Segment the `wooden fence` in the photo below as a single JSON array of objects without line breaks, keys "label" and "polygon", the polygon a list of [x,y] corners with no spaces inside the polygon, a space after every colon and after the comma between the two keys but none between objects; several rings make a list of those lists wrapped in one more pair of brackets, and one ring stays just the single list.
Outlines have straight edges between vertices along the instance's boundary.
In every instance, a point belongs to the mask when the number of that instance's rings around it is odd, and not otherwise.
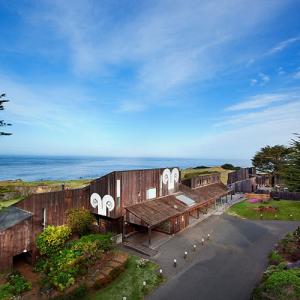
[{"label": "wooden fence", "polygon": [[277,198],[287,200],[291,200],[300,201],[300,192],[271,192],[271,197],[273,198]]}]

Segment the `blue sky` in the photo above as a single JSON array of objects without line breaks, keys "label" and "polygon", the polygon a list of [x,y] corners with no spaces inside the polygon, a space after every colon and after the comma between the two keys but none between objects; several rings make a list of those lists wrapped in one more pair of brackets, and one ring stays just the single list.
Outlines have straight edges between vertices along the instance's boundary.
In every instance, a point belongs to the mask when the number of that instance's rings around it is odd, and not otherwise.
[{"label": "blue sky", "polygon": [[0,154],[104,155],[109,156],[158,156],[242,159],[251,157],[261,147],[267,144],[288,144],[293,132],[300,132],[300,2],[287,0],[215,1],[100,1],[54,1],[0,1],[0,81],[1,91],[6,92],[11,101],[2,115],[4,119],[13,123],[13,135],[1,138]]}]

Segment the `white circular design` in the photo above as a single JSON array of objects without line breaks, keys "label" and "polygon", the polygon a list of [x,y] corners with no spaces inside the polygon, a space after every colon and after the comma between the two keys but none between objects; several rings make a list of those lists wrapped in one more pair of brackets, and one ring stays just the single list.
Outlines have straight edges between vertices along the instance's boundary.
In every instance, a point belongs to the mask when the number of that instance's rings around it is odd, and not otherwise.
[{"label": "white circular design", "polygon": [[90,202],[93,208],[96,208],[99,204],[100,206],[101,200],[101,198],[99,194],[97,193],[93,193],[90,198]]},{"label": "white circular design", "polygon": [[171,173],[169,169],[165,169],[163,172],[162,177],[163,183],[165,184],[169,183],[168,182],[171,178]]},{"label": "white circular design", "polygon": [[172,177],[174,181],[174,182],[178,182],[179,180],[179,170],[176,168],[175,167],[172,171]]},{"label": "white circular design", "polygon": [[109,211],[112,211],[114,209],[115,205],[115,203],[113,197],[110,195],[105,195],[103,198],[103,204],[104,208],[107,207]]}]

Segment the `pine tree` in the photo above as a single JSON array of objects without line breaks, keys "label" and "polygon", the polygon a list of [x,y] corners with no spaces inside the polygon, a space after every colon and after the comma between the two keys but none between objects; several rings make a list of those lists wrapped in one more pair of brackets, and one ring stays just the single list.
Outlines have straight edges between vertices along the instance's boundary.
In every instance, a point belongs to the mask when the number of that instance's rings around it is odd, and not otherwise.
[{"label": "pine tree", "polygon": [[300,192],[300,135],[295,133],[296,138],[292,140],[291,147],[291,151],[289,155],[288,156],[288,163],[286,167],[284,169],[282,173],[284,179],[286,184],[290,191]]}]

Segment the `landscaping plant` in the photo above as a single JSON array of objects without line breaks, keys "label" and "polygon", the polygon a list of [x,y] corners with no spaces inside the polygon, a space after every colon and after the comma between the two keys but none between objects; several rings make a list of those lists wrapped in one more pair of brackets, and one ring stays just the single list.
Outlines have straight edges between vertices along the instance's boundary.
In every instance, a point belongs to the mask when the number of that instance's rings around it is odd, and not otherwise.
[{"label": "landscaping plant", "polygon": [[81,236],[88,233],[90,230],[91,225],[92,225],[95,220],[94,216],[87,210],[85,209],[72,209],[67,212],[67,224],[71,229],[73,233],[76,233]]},{"label": "landscaping plant", "polygon": [[68,226],[64,225],[60,226],[50,226],[46,227],[42,233],[40,233],[37,239],[37,247],[42,255],[50,256],[62,249],[65,243],[69,238],[71,234],[71,230]]}]

